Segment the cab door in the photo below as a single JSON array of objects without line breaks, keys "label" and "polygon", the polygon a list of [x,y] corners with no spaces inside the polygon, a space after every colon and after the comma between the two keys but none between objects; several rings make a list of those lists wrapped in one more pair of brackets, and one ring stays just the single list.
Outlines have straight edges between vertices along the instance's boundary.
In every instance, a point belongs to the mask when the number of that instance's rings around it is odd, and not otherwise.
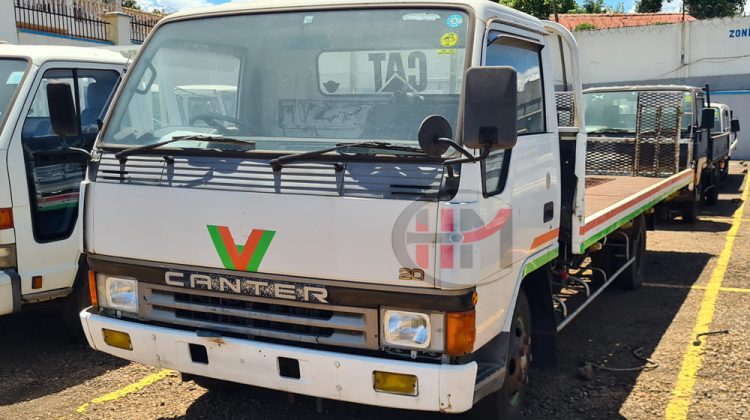
[{"label": "cab door", "polygon": [[[9,147],[8,162],[16,239],[18,271],[21,278],[22,296],[72,287],[77,272],[80,253],[78,240],[80,225],[78,216],[80,183],[84,179],[88,156],[77,149],[91,150],[99,129],[98,120],[122,70],[122,66],[101,64],[48,63],[40,67]],[[71,88],[76,104],[76,117],[80,128],[78,136],[64,138],[53,132],[47,103],[46,86],[52,82],[64,82]]]},{"label": "cab door", "polygon": [[513,265],[515,271],[521,263],[532,255],[537,254],[556,244],[559,215],[555,214],[560,204],[558,155],[555,102],[552,73],[548,67],[549,63],[548,51],[544,47],[543,35],[503,25],[493,25],[488,33],[484,57],[484,66],[511,66],[517,71],[517,122],[518,136],[516,145],[511,149],[492,152],[482,164],[482,184],[483,206],[492,214],[495,208],[512,205],[511,225],[512,229],[512,257],[506,259],[502,266]]}]

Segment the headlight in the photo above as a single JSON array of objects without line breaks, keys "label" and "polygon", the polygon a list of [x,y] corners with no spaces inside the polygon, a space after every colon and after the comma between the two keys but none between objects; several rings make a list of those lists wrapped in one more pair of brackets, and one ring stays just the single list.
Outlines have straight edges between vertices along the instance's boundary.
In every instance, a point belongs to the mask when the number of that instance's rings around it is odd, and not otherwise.
[{"label": "headlight", "polygon": [[393,310],[386,310],[383,315],[384,340],[386,344],[398,347],[412,348],[417,349],[427,349],[431,345],[432,328],[430,315],[426,314]]},{"label": "headlight", "polygon": [[102,275],[100,274],[97,280],[97,288],[100,306],[125,312],[138,313],[138,304],[137,281],[133,279],[129,279]]}]

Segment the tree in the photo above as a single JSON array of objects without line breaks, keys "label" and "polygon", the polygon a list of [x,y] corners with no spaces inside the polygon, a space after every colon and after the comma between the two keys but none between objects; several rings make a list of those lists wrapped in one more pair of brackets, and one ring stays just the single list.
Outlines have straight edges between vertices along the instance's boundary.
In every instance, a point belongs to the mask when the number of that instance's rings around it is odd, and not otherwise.
[{"label": "tree", "polygon": [[661,11],[662,7],[662,0],[638,0],[635,9],[637,13],[657,13]]},{"label": "tree", "polygon": [[[500,0],[499,3],[524,12],[541,19],[548,19],[553,13],[552,2],[553,0]],[[578,3],[574,0],[557,0],[557,5],[558,13],[567,13],[576,12],[578,9]]]},{"label": "tree", "polygon": [[582,5],[581,12],[591,14],[595,14],[606,13],[608,10],[606,5],[603,0],[585,0]]},{"label": "tree", "polygon": [[124,7],[130,8],[132,9],[141,10],[141,8],[137,0],[122,0],[121,5]]},{"label": "tree", "polygon": [[[684,0],[683,4],[687,13],[698,19],[704,19],[742,16],[746,0]],[[670,2],[674,0],[667,0]]]}]

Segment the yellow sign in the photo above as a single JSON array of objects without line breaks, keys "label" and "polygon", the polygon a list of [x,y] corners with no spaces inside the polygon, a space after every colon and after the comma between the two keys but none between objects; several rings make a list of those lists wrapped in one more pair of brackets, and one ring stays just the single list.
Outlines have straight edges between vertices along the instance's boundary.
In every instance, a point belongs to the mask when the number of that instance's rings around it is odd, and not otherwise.
[{"label": "yellow sign", "polygon": [[440,41],[442,46],[447,48],[455,46],[458,43],[459,39],[459,35],[453,32],[448,32],[450,33],[446,33],[441,36],[441,41]]}]

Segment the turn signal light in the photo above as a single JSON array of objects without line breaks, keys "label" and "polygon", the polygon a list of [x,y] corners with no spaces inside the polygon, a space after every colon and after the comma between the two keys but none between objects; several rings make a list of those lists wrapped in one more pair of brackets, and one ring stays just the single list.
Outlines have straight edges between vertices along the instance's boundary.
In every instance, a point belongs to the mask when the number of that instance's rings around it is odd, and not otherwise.
[{"label": "turn signal light", "polygon": [[88,281],[89,289],[91,304],[95,309],[98,309],[98,299],[97,292],[96,275],[94,271],[90,270],[88,273]]},{"label": "turn signal light", "polygon": [[470,353],[473,351],[476,335],[475,311],[472,310],[464,312],[455,312],[446,314],[446,353],[451,356],[458,356]]},{"label": "turn signal light", "polygon": [[108,329],[102,329],[103,334],[105,343],[111,346],[122,349],[129,350],[133,350],[131,340],[129,334],[126,333]]},{"label": "turn signal light", "polygon": [[374,388],[376,391],[403,395],[414,396],[418,395],[418,390],[417,377],[413,375],[374,371],[373,374]]},{"label": "turn signal light", "polygon": [[12,208],[0,208],[0,229],[5,229],[14,227],[13,221]]}]

